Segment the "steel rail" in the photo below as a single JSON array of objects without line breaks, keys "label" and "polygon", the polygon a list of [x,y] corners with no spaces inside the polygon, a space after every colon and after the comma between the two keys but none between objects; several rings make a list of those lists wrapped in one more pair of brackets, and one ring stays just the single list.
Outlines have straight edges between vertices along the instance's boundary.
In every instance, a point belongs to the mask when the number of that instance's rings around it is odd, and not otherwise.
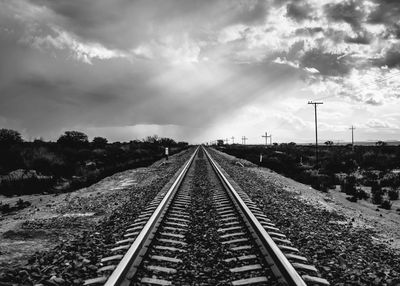
[{"label": "steel rail", "polygon": [[292,286],[307,286],[307,285],[288,260],[270,236],[236,191],[222,172],[207,150],[203,147],[202,147],[210,162],[225,188],[226,188],[235,205],[239,208],[240,212],[251,232],[256,239],[263,253],[266,251],[268,256],[266,257],[267,263],[271,258],[276,267],[271,267],[278,280]]},{"label": "steel rail", "polygon": [[132,282],[130,280],[136,271],[154,235],[171,202],[182,182],[200,147],[197,147],[195,151],[185,165],[180,173],[152,215],[126,253],[113,272],[104,285],[105,286],[123,286],[128,285]]}]

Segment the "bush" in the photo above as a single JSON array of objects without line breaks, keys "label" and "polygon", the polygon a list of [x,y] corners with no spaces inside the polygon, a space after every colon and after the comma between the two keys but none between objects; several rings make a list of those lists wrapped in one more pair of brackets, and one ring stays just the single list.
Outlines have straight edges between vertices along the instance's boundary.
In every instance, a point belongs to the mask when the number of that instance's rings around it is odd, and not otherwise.
[{"label": "bush", "polygon": [[343,183],[341,185],[341,192],[343,192],[347,194],[348,195],[353,196],[355,195],[357,190],[356,189],[355,184],[356,186],[356,178],[353,176],[347,176]]},{"label": "bush", "polygon": [[94,137],[92,143],[92,145],[96,148],[103,148],[107,145],[108,141],[106,138],[100,137]]},{"label": "bush", "polygon": [[388,196],[390,200],[398,200],[399,198],[399,191],[394,189],[392,189],[388,191]]},{"label": "bush", "polygon": [[0,145],[10,145],[23,142],[22,138],[19,132],[14,130],[8,129],[3,129],[0,129]]},{"label": "bush", "polygon": [[0,204],[0,212],[4,214],[7,213],[11,212],[11,209],[9,204],[3,204],[1,201]]},{"label": "bush", "polygon": [[64,131],[66,132],[62,135],[61,135],[57,141],[57,143],[64,146],[75,147],[79,147],[86,146],[88,143],[88,136],[85,134],[81,132],[77,131]]},{"label": "bush", "polygon": [[357,190],[356,188],[356,191],[354,195],[357,199],[367,199],[369,198],[369,194],[362,189],[358,188]]},{"label": "bush", "polygon": [[374,185],[373,185],[371,189],[372,197],[372,203],[377,205],[382,203],[383,197],[382,199],[383,193],[383,191],[380,185],[376,184]]},{"label": "bush", "polygon": [[351,202],[357,202],[358,198],[357,200],[357,197],[353,196],[349,197],[346,197],[347,200]]},{"label": "bush", "polygon": [[380,207],[384,209],[390,210],[392,205],[392,203],[388,200],[384,199],[386,200],[383,200],[379,207]]}]

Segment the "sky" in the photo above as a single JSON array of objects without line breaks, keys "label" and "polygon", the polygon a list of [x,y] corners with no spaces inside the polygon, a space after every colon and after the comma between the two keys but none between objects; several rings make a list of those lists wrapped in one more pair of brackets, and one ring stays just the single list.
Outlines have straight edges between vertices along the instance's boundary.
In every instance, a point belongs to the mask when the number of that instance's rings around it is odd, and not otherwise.
[{"label": "sky", "polygon": [[320,141],[347,142],[351,140],[350,128],[353,124],[355,140],[400,140],[400,0],[371,0],[349,1],[327,0],[140,0],[0,0],[0,127],[18,130],[27,141],[37,138],[56,140],[65,130],[79,130],[90,136],[104,136],[110,141],[128,141],[155,134],[193,143],[200,143],[222,138],[235,138],[233,142],[240,143],[242,135],[248,138],[247,143],[260,144],[266,141],[261,136],[266,132],[272,135],[273,142],[314,142],[314,108],[307,101],[319,101],[324,103],[318,106],[318,132]]}]

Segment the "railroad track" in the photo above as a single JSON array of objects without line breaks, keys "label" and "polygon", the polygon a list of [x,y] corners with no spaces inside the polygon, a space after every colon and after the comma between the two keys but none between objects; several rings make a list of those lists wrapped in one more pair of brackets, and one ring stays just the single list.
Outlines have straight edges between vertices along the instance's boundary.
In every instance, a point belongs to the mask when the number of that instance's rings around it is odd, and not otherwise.
[{"label": "railroad track", "polygon": [[328,281],[318,277],[318,270],[310,264],[291,243],[244,192],[234,189],[219,166],[204,147],[199,147],[184,166],[169,190],[159,193],[149,205],[127,229],[123,239],[116,244],[110,251],[115,254],[102,259],[103,266],[98,271],[99,277],[87,280],[85,285],[197,285],[329,285]]}]

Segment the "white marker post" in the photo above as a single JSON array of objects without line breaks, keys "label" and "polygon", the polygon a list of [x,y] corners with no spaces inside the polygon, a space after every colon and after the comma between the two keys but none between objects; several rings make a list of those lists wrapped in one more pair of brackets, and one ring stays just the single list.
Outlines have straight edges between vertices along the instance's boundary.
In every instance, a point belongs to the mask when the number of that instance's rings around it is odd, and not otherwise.
[{"label": "white marker post", "polygon": [[261,165],[263,158],[263,156],[260,152],[260,165]]},{"label": "white marker post", "polygon": [[168,147],[165,147],[165,152],[166,160],[168,161],[169,150]]}]

